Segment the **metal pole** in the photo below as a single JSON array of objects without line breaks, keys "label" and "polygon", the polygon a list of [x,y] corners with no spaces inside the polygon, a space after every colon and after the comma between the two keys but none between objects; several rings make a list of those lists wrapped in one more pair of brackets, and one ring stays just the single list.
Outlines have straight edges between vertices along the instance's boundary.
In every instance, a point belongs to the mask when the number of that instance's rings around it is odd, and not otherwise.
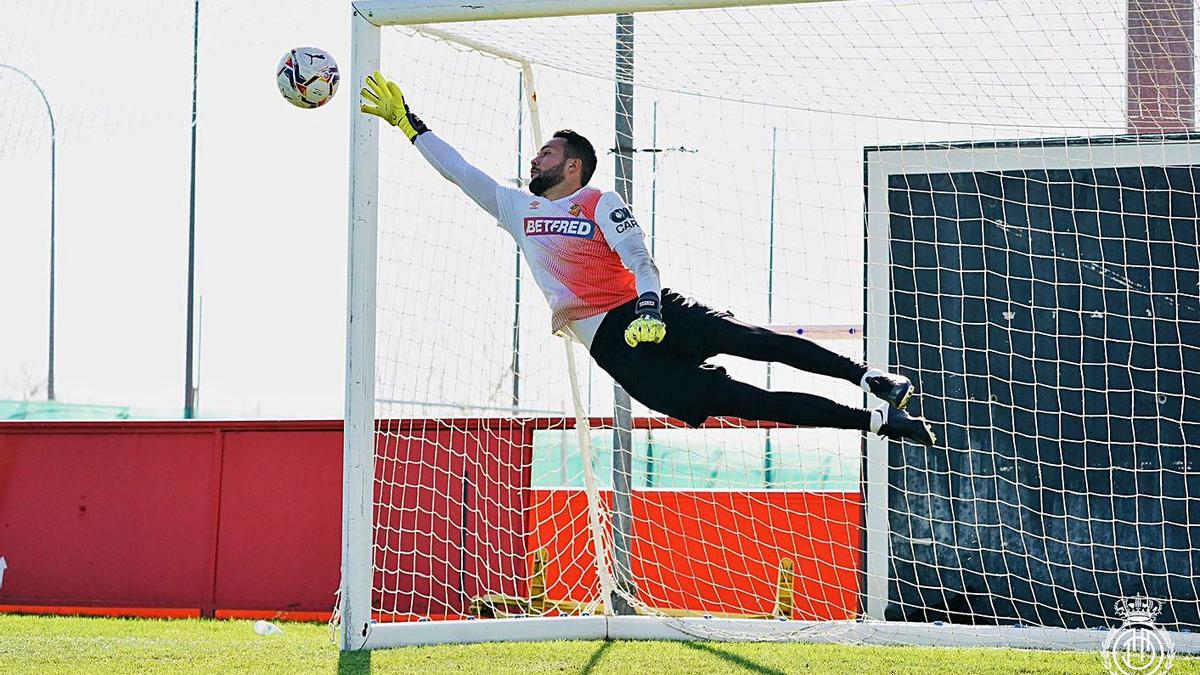
[{"label": "metal pole", "polygon": [[201,405],[200,400],[201,383],[199,374],[202,370],[203,321],[203,296],[201,293],[198,298],[196,349],[196,373],[193,391],[193,404],[195,410],[199,410]]},{"label": "metal pole", "polygon": [[[512,376],[512,389],[511,400],[514,417],[518,414],[520,403],[520,307],[522,276],[520,246],[515,246],[515,258],[514,277],[515,281],[513,311],[512,346],[511,364]],[[518,187],[522,184],[523,168],[522,146],[523,140],[524,73],[518,77],[517,162],[517,175]]]},{"label": "metal pole", "polygon": [[[769,325],[773,323],[773,271],[774,267],[776,186],[777,128],[772,127],[771,152],[769,235],[768,260],[767,321]],[[764,487],[771,488],[773,484],[773,468],[774,461],[771,440],[771,432],[769,428],[766,432],[766,438],[764,450]],[[768,391],[771,387],[772,363],[768,362],[766,383]]]},{"label": "metal pole", "polygon": [[[657,158],[658,154],[657,133],[657,99],[652,104],[652,131],[651,147],[654,151],[651,155],[651,195],[650,218],[650,248],[651,258],[654,258],[656,250],[656,213],[657,191]],[[653,430],[649,429],[647,433],[646,466],[646,487],[652,489],[655,485],[655,473],[656,469],[654,453],[654,443]]]},{"label": "metal pole", "polygon": [[188,420],[194,417],[195,393],[193,386],[193,368],[195,265],[195,209],[196,187],[197,121],[198,49],[199,15],[199,0],[194,1],[193,59],[190,175],[187,277],[185,371],[185,393],[183,417]]},{"label": "metal pole", "polygon": [[657,158],[658,154],[657,133],[657,106],[658,102],[657,100],[652,103],[652,140],[651,147],[653,151],[651,155],[652,166],[650,220],[650,250],[652,259],[656,252],[656,214],[657,192]]},{"label": "metal pole", "polygon": [[[49,284],[48,373],[47,398],[50,402],[56,400],[55,391],[55,330],[56,308],[56,135],[53,115],[50,113],[51,139],[51,169],[50,186],[51,190],[50,205],[50,273]],[[47,110],[50,114],[49,105],[47,102]]]},{"label": "metal pole", "polygon": [[[614,383],[613,476],[613,534],[616,587],[629,595],[636,592],[633,584],[630,561],[632,526],[631,500],[632,442],[632,408],[629,394],[618,384]],[[615,179],[617,192],[628,203],[632,203],[633,157],[633,106],[634,18],[633,14],[618,14],[616,18],[616,50],[615,69],[616,91],[615,136],[616,143],[615,162]],[[613,612],[618,615],[635,613],[626,599],[614,592],[610,599]]]},{"label": "metal pole", "polygon": [[56,125],[51,107],[43,89],[30,75],[17,67],[6,64],[0,64],[0,68],[10,70],[25,78],[36,89],[44,104],[49,118],[51,151],[50,156],[50,222],[49,265],[48,348],[47,401],[55,401],[55,336],[56,294]]}]

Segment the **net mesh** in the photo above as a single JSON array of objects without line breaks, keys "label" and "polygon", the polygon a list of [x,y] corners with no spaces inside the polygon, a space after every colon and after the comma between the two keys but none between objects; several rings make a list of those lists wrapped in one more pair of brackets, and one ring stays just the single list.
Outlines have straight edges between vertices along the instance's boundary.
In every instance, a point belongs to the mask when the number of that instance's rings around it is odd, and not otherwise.
[{"label": "net mesh", "polygon": [[[579,435],[564,348],[549,332],[549,312],[508,235],[393,132],[381,137],[376,413],[374,610],[386,620],[593,613],[613,609],[600,584],[608,573],[640,613],[831,621],[870,618],[1075,627],[1113,626],[1112,598],[1142,592],[1170,599],[1164,621],[1187,627],[1197,623],[1191,535],[1181,507],[1193,488],[1185,447],[1197,437],[1197,260],[1192,146],[1187,136],[1120,137],[1127,125],[1127,5],[1114,2],[883,2],[873,1],[635,14],[632,109],[614,96],[615,16],[456,23],[386,29],[381,66],[432,129],[499,182],[520,187],[538,142],[518,57],[531,65],[541,134],[568,126],[591,138],[601,156],[593,186],[614,185],[614,113],[633,115],[632,204],[667,286],[750,322],[802,333],[845,355],[890,367],[912,378],[922,395],[911,406],[929,418],[944,441],[932,449],[864,439],[861,433],[718,419],[697,430],[633,403],[631,526],[627,568],[613,544],[613,381],[578,349],[578,396],[589,430]],[[867,404],[853,385],[758,362],[716,357],[733,377],[768,389],[813,392],[856,407]],[[882,539],[863,529],[872,507],[885,513]],[[866,503],[863,482],[882,482],[886,502]],[[1180,89],[1154,89],[1168,118]],[[875,602],[867,597],[866,573],[886,578]],[[597,508],[588,509],[588,474],[598,482]],[[1176,17],[1190,48],[1191,11]],[[591,540],[596,523],[601,529],[601,562]],[[1155,83],[1184,75],[1152,72]]]}]

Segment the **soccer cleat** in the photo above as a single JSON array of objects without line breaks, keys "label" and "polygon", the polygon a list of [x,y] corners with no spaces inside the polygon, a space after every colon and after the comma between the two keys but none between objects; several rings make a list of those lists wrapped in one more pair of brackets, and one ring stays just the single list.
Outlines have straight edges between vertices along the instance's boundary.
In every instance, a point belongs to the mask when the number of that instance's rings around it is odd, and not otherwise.
[{"label": "soccer cleat", "polygon": [[907,377],[885,373],[876,370],[865,375],[864,380],[870,392],[878,398],[892,405],[897,409],[902,410],[906,407],[914,391],[911,381]]},{"label": "soccer cleat", "polygon": [[881,415],[883,422],[876,433],[892,440],[909,440],[920,445],[933,446],[936,442],[936,437],[925,420],[911,415],[904,411],[892,406],[888,403],[884,403],[874,411]]}]

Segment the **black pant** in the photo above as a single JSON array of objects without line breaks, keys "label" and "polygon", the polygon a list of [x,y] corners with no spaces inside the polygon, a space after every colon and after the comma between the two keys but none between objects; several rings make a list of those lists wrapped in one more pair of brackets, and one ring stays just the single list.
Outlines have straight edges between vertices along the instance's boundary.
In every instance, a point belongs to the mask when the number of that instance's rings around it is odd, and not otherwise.
[{"label": "black pant", "polygon": [[662,295],[666,336],[661,344],[643,343],[632,349],[624,341],[624,330],[634,318],[634,300],[609,311],[597,331],[590,352],[597,363],[635,399],[650,408],[698,427],[710,416],[729,416],[790,424],[798,426],[869,430],[871,411],[844,405],[823,397],[805,393],[768,391],[730,378],[724,369],[705,362],[714,355],[726,354],[754,360],[779,362],[804,371],[844,379],[857,385],[868,366],[824,348],[800,335],[779,333],[736,320],[731,313],[717,311],[665,288]]}]

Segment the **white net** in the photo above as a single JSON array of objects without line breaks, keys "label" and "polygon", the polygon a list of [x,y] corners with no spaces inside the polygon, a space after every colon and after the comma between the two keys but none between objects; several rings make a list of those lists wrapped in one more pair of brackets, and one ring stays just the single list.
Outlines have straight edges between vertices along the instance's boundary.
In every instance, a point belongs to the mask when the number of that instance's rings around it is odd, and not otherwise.
[{"label": "white net", "polygon": [[[613,381],[579,349],[579,396],[590,423],[591,466],[584,467],[562,342],[549,334],[549,311],[505,231],[423,161],[401,133],[383,133],[380,163],[374,610],[385,620],[594,613],[613,609],[599,578],[611,572],[640,613],[836,621],[860,618],[1077,628],[1116,625],[1111,600],[1138,592],[1169,600],[1165,622],[1197,625],[1191,534],[1182,505],[1192,489],[1184,447],[1196,438],[1198,331],[1195,162],[1186,136],[1120,137],[1127,125],[1127,6],[1117,2],[883,2],[873,1],[635,14],[632,108],[615,109],[615,16],[456,23],[384,30],[382,65],[429,127],[499,182],[520,186],[537,143],[518,57],[531,65],[542,135],[567,126],[589,136],[602,157],[592,186],[613,187],[615,113],[633,116],[633,205],[667,286],[753,323],[804,333],[832,350],[907,374],[923,394],[913,403],[945,440],[934,449],[870,440],[859,433],[724,420],[694,430],[634,403],[628,567],[612,546]],[[863,393],[851,385],[775,365],[717,356],[733,377],[768,389],[810,392],[862,407]],[[1158,122],[1179,127],[1180,87],[1163,86]],[[599,481],[601,512],[589,514],[584,486],[589,471]],[[604,524],[603,562],[595,560],[590,522]],[[1191,12],[1177,22],[1190,41]],[[1154,83],[1191,75],[1155,73]]]}]

